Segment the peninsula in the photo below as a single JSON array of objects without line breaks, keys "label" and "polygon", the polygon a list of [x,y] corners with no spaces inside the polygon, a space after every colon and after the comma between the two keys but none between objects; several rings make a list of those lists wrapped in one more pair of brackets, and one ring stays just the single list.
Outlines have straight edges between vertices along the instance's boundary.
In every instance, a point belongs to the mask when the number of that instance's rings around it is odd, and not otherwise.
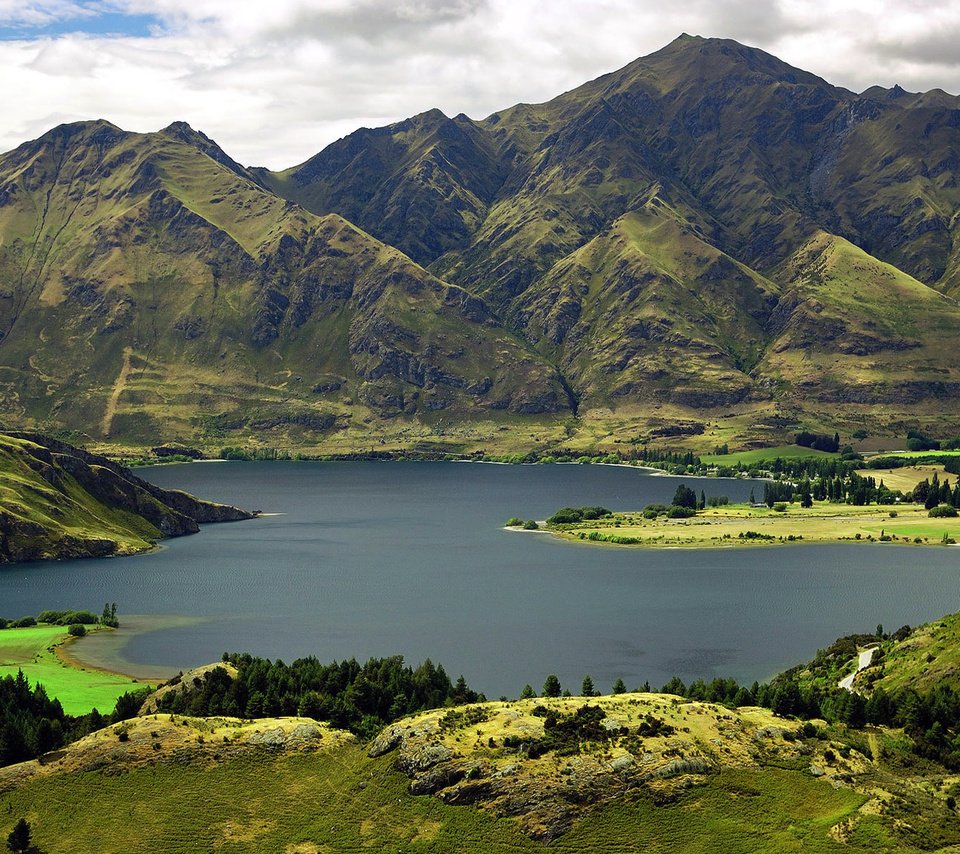
[{"label": "peninsula", "polygon": [[[770,507],[765,504],[731,504],[691,511],[690,516],[674,515],[669,508],[609,513],[598,518],[564,521],[563,511],[538,525],[538,530],[545,530],[561,538],[577,542],[625,546],[702,548],[835,542],[894,543],[902,545],[953,545],[960,536],[960,517],[941,516],[919,504],[900,504],[895,506],[871,505],[861,506],[815,501],[808,507],[783,502]],[[521,526],[513,525],[510,529],[521,530]]]}]

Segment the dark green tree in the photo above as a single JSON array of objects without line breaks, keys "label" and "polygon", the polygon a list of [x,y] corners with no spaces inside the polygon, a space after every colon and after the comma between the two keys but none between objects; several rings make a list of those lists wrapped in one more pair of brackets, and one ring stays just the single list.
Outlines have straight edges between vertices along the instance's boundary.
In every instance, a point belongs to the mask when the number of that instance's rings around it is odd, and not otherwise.
[{"label": "dark green tree", "polygon": [[802,706],[802,699],[799,688],[795,682],[791,681],[787,681],[776,689],[773,699],[772,709],[774,713],[780,716],[790,716],[798,714],[801,710]]},{"label": "dark green tree", "polygon": [[613,694],[622,694],[626,693],[626,686],[622,678],[618,677],[613,686]]},{"label": "dark green tree", "polygon": [[591,677],[588,674],[583,680],[581,690],[581,696],[590,697],[594,696],[594,685]]},{"label": "dark green tree", "polygon": [[562,691],[560,682],[557,676],[553,674],[550,674],[545,681],[543,689],[543,697],[559,697]]},{"label": "dark green tree", "polygon": [[536,697],[536,693],[530,684],[526,684],[522,690],[520,694],[520,699],[530,699]]},{"label": "dark green tree", "polygon": [[31,835],[31,829],[30,825],[24,818],[20,818],[13,830],[7,837],[7,846],[9,850],[18,854],[25,854],[30,847]]}]

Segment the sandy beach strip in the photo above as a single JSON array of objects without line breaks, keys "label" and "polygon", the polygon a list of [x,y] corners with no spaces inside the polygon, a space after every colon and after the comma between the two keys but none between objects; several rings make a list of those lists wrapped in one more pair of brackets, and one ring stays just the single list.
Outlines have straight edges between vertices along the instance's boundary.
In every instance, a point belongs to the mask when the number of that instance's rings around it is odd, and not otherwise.
[{"label": "sandy beach strip", "polygon": [[144,682],[167,681],[183,669],[174,665],[153,665],[131,662],[124,655],[124,651],[131,638],[156,631],[201,623],[203,618],[178,615],[120,615],[120,628],[115,630],[94,632],[82,638],[74,639],[57,647],[56,654],[66,665],[80,669],[96,670],[123,675]]}]

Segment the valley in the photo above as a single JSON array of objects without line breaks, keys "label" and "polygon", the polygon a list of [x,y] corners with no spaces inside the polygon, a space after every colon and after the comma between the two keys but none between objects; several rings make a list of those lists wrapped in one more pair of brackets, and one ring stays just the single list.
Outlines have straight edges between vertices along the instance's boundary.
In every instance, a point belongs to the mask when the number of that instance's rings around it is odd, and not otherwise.
[{"label": "valley", "polygon": [[[960,528],[960,96],[875,85],[856,93],[744,43],[682,34],[658,50],[541,102],[500,106],[481,119],[433,108],[374,128],[357,126],[288,169],[245,164],[185,120],[121,125],[53,109],[43,132],[0,155],[0,829],[13,851],[60,852],[619,851],[960,851],[960,615],[956,614]],[[278,31],[255,51],[257,68],[287,38]],[[404,4],[399,16],[413,28],[431,4]],[[376,16],[367,5],[342,14],[337,26]],[[191,86],[215,90],[216,61]],[[273,114],[257,110],[262,132],[280,135]],[[140,48],[164,31],[147,15]],[[374,25],[355,43],[381,52]],[[69,609],[115,601],[100,616]]]}]

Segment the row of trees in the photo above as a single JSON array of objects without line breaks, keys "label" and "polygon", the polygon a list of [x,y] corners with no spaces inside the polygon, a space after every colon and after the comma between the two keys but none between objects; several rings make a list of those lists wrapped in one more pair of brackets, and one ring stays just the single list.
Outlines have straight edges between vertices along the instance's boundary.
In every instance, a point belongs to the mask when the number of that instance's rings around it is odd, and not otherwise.
[{"label": "row of trees", "polygon": [[929,510],[940,505],[947,505],[955,508],[960,507],[960,478],[955,486],[951,488],[949,479],[939,480],[938,474],[934,472],[932,480],[926,479],[917,485],[914,489],[911,496],[914,502],[924,504],[925,508]]},{"label": "row of trees", "polygon": [[324,721],[366,737],[372,737],[386,724],[402,716],[423,710],[479,701],[483,696],[469,688],[462,675],[454,684],[441,666],[435,665],[428,659],[416,668],[405,665],[402,656],[372,658],[362,665],[354,659],[324,664],[314,657],[299,659],[288,665],[280,660],[273,661],[244,654],[225,655],[224,660],[237,668],[237,677],[232,679],[224,668],[214,668],[190,690],[165,694],[160,703],[160,710],[198,716],[225,715],[249,718],[301,715]]},{"label": "row of trees", "polygon": [[796,435],[795,442],[798,446],[807,447],[814,449],[832,453],[837,453],[840,449],[840,438],[838,432],[832,436],[812,433],[807,431],[802,431]]},{"label": "row of trees", "polygon": [[45,610],[34,616],[26,616],[16,619],[0,618],[0,629],[11,628],[27,628],[42,624],[65,626],[79,626],[100,624],[106,626],[119,627],[116,603],[105,603],[102,615],[98,616],[88,610]]}]

